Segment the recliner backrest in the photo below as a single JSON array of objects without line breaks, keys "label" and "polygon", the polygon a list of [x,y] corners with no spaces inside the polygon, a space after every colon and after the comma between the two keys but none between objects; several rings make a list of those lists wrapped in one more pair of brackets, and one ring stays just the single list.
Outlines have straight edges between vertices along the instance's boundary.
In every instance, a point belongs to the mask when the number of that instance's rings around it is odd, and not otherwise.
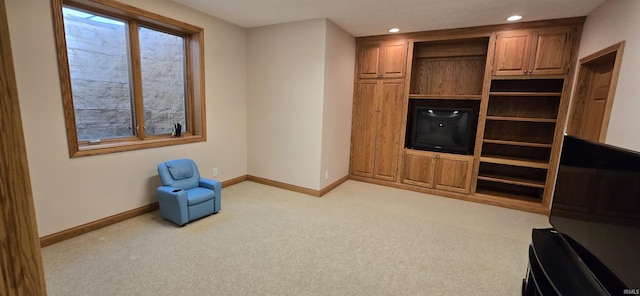
[{"label": "recliner backrest", "polygon": [[159,173],[163,185],[183,189],[188,189],[198,187],[200,176],[198,169],[194,162],[190,159],[178,159],[169,161],[158,164],[158,175]]}]

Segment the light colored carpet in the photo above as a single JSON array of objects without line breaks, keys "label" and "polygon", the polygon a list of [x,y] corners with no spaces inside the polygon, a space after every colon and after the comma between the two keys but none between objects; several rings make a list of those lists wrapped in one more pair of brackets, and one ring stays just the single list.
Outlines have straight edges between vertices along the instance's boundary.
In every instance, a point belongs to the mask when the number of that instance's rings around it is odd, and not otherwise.
[{"label": "light colored carpet", "polygon": [[321,198],[313,197],[247,181],[223,189],[222,211],[181,228],[161,219],[157,211],[134,218],[42,249],[48,295],[411,295],[519,295],[521,283],[526,271],[528,246],[532,228],[550,227],[545,216],[467,202],[353,181],[348,181]]}]

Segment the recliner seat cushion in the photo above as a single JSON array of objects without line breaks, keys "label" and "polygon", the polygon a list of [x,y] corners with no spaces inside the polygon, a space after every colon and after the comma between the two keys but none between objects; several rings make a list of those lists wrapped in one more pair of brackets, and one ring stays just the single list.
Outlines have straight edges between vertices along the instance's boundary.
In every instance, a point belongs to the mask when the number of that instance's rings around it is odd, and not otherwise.
[{"label": "recliner seat cushion", "polygon": [[208,189],[200,187],[190,189],[186,190],[187,196],[187,203],[189,206],[196,205],[209,200],[213,199],[215,194],[213,190]]},{"label": "recliner seat cushion", "polygon": [[185,161],[168,161],[170,162],[166,162],[169,172],[174,180],[180,180],[187,179],[193,177],[193,169],[190,163]]}]

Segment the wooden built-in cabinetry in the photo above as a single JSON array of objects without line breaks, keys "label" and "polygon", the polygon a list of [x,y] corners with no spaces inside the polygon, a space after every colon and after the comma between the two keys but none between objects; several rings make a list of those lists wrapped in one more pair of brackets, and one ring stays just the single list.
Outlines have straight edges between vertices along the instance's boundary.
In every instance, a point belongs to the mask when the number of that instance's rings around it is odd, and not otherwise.
[{"label": "wooden built-in cabinetry", "polygon": [[[483,91],[489,36],[464,39],[428,41],[415,41],[413,45],[410,83],[408,99],[405,103],[409,112],[418,106],[431,107],[466,108],[474,110],[474,119],[477,119]],[[451,192],[464,193],[470,193],[473,166],[474,159],[473,155],[464,155],[441,152],[422,151],[410,149],[409,142],[405,142],[403,165],[402,183]],[[407,121],[410,125],[412,114],[407,114]]]},{"label": "wooden built-in cabinetry", "polygon": [[379,78],[397,78],[405,76],[407,52],[407,40],[393,40],[391,41],[363,42],[358,44],[357,51],[357,74],[358,78],[368,79]]},{"label": "wooden built-in cabinetry", "polygon": [[[396,38],[392,35],[358,38],[352,133],[351,175],[353,179],[540,213],[548,213],[554,185],[573,74],[571,70],[575,63],[578,38],[584,18],[573,18],[520,24],[405,34]],[[474,146],[466,154],[415,150],[409,144],[408,127],[411,123],[412,111],[416,106],[440,108],[462,108],[473,110],[477,122],[473,129]]]},{"label": "wooden built-in cabinetry", "polygon": [[550,167],[550,159],[558,121],[558,112],[562,95],[564,79],[494,79],[491,85],[479,168],[477,188],[476,193],[501,196],[540,203],[544,194],[547,173]]},{"label": "wooden built-in cabinetry", "polygon": [[530,30],[524,30],[504,31],[496,33],[496,40],[495,57],[493,67],[493,75],[539,75],[562,74],[567,73],[573,45],[572,41],[574,28],[570,27],[558,27]]},{"label": "wooden built-in cabinetry", "polygon": [[358,82],[355,89],[354,107],[352,123],[351,174],[366,177],[371,177],[384,180],[395,181],[397,177],[398,157],[398,152],[400,148],[400,131],[402,118],[397,115],[401,113],[404,93],[404,79],[366,79]]},{"label": "wooden built-in cabinetry", "polygon": [[374,178],[382,180],[397,181],[399,152],[401,148],[399,130],[401,129],[402,117],[397,116],[402,113],[405,90],[405,80],[401,79],[405,74],[408,42],[403,40],[364,42],[357,44],[357,54],[356,79],[352,125],[351,162],[351,175]]},{"label": "wooden built-in cabinetry", "polygon": [[457,98],[480,99],[483,87],[487,51],[489,38],[485,37],[482,38],[472,38],[460,40],[456,40],[413,42],[412,68],[410,82],[410,97],[443,97],[447,99]]},{"label": "wooden built-in cabinetry", "polygon": [[403,183],[424,187],[464,193],[469,193],[473,164],[473,156],[431,152],[427,151],[420,151],[405,149],[404,162]]}]

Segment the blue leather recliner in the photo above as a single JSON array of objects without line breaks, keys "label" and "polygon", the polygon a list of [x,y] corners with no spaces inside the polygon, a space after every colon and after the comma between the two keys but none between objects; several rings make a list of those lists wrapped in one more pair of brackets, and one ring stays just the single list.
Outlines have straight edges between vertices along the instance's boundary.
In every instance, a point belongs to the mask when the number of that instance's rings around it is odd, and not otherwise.
[{"label": "blue leather recliner", "polygon": [[157,192],[159,204],[160,215],[164,218],[182,226],[192,221],[218,212],[221,208],[221,190],[222,186],[221,182],[209,179],[201,178],[196,164],[191,159],[178,159],[165,162],[159,164],[157,169],[163,185],[157,188]]}]

